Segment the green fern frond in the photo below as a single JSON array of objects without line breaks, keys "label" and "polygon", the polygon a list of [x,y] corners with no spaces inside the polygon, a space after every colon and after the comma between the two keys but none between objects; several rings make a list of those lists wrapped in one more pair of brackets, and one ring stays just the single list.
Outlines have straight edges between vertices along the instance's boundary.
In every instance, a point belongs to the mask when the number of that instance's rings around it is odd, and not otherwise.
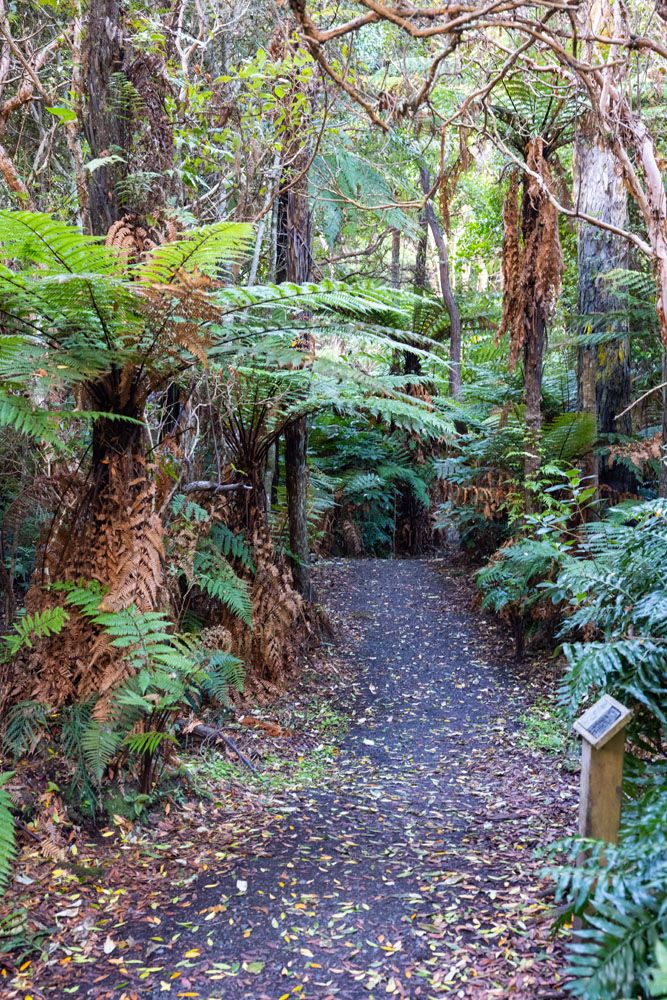
[{"label": "green fern frond", "polygon": [[21,648],[32,649],[35,641],[51,636],[59,634],[69,619],[69,614],[61,607],[56,607],[34,614],[26,614],[13,626],[14,633],[1,637],[4,645],[3,658],[13,658]]},{"label": "green fern frond", "polygon": [[253,234],[252,225],[239,223],[221,222],[185,232],[181,239],[158,246],[142,261],[135,266],[137,277],[143,282],[157,284],[170,284],[181,271],[190,272],[197,270],[206,275],[217,277],[221,267],[235,262],[249,248]]},{"label": "green fern frond", "polygon": [[91,720],[88,726],[81,736],[81,745],[87,767],[94,779],[99,785],[104,774],[116,755],[122,742],[122,735],[109,726],[96,720]]},{"label": "green fern frond", "polygon": [[231,654],[221,651],[217,651],[212,653],[202,652],[202,661],[204,673],[201,682],[202,690],[210,697],[226,705],[230,687],[242,692],[245,676],[245,667],[243,661]]},{"label": "green fern frond", "polygon": [[243,532],[234,532],[226,524],[220,523],[214,526],[211,532],[210,538],[213,545],[219,548],[220,553],[227,559],[236,559],[243,568],[254,573],[255,569],[251,548],[244,536]]},{"label": "green fern frond", "polygon": [[252,628],[252,616],[253,610],[251,597],[246,581],[237,576],[233,569],[221,553],[209,547],[196,553],[194,559],[195,578],[198,586],[209,595],[222,603],[245,624]]},{"label": "green fern frond", "polygon": [[12,803],[9,794],[4,786],[13,776],[13,772],[5,772],[0,775],[0,896],[4,892],[10,877],[13,862],[16,855],[15,824],[12,809]]},{"label": "green fern frond", "polygon": [[57,220],[45,213],[28,211],[0,210],[0,243],[3,257],[40,266],[47,273],[78,273],[85,271],[98,275],[113,274],[117,267],[117,258],[112,249],[105,246],[102,238],[83,234],[78,227]]},{"label": "green fern frond", "polygon": [[46,732],[48,708],[37,701],[31,700],[24,700],[13,705],[9,708],[2,738],[3,746],[13,757],[18,758],[33,752]]},{"label": "green fern frond", "polygon": [[145,754],[154,755],[165,742],[175,743],[176,741],[173,735],[164,731],[149,730],[130,734],[124,738],[124,743],[131,752],[135,754]]}]

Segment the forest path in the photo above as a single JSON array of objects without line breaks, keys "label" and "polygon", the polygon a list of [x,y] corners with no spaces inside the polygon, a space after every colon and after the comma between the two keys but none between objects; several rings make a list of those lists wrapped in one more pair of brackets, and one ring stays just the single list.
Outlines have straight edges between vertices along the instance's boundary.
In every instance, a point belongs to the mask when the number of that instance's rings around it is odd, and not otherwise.
[{"label": "forest path", "polygon": [[536,844],[557,834],[573,817],[575,777],[558,772],[545,754],[523,747],[517,736],[518,719],[530,701],[529,672],[513,667],[511,649],[501,628],[471,608],[471,587],[442,560],[330,560],[320,572],[320,594],[341,635],[337,656],[358,665],[351,728],[342,741],[332,779],[319,788],[281,794],[268,825],[250,836],[236,853],[217,853],[211,840],[205,871],[185,880],[186,887],[154,909],[159,927],[139,894],[115,935],[129,938],[129,950],[105,973],[102,955],[93,987],[89,965],[77,995],[223,998],[227,1000],[351,1000],[386,997],[560,997],[554,945],[548,938],[544,887],[533,852]]},{"label": "forest path", "polygon": [[[515,920],[541,909],[532,854],[547,812],[560,806],[559,792],[539,787],[533,753],[515,750],[512,734],[527,700],[519,679],[513,676],[511,647],[502,629],[470,608],[470,593],[440,560],[342,560],[328,563],[319,590],[340,635],[339,655],[357,664],[361,673],[351,729],[342,743],[334,785],[292,796],[272,828],[266,858],[245,858],[232,873],[244,891],[231,900],[234,926],[213,934],[206,960],[231,964],[242,954],[245,963],[234,980],[221,968],[218,994],[209,971],[209,994],[231,1000],[290,997],[349,1000],[390,995],[412,997],[560,996],[560,991],[549,985],[551,970],[544,938],[533,947],[530,926],[516,927]],[[234,894],[228,878],[214,890]]]}]

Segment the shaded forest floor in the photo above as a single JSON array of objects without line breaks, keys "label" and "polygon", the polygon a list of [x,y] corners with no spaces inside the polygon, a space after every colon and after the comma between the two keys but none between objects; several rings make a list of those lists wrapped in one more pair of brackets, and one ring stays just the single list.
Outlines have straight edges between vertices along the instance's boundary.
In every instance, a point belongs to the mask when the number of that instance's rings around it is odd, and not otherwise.
[{"label": "shaded forest floor", "polygon": [[350,1000],[385,997],[546,998],[563,996],[561,945],[549,937],[549,896],[534,849],[574,827],[577,779],[560,758],[528,744],[520,719],[550,681],[553,665],[536,662],[515,665],[505,631],[472,608],[472,591],[462,571],[435,560],[331,560],[320,570],[319,593],[335,624],[339,642],[302,697],[306,719],[312,691],[337,690],[335,705],[319,712],[319,729],[277,728],[272,743],[299,763],[290,780],[261,783],[232,769],[221,777],[208,801],[191,796],[147,829],[113,827],[56,866],[27,857],[23,884],[13,889],[5,903],[32,907],[31,934],[51,929],[51,951],[46,962],[34,957],[4,975],[1,996],[192,997],[232,1000]]}]

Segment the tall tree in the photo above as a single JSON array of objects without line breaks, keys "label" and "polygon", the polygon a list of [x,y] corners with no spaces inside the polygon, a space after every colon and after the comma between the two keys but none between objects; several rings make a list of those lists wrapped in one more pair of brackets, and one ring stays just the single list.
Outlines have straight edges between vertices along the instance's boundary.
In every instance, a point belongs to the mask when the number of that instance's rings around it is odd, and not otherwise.
[{"label": "tall tree", "polygon": [[[616,233],[579,221],[577,233],[578,263],[578,309],[581,334],[604,334],[603,344],[580,347],[578,354],[578,393],[580,409],[596,414],[597,434],[631,433],[631,415],[615,419],[629,404],[631,381],[628,318],[623,301],[606,278],[610,271],[629,267],[629,243]],[[621,230],[628,228],[627,193],[621,164],[610,147],[599,118],[592,109],[588,108],[578,117],[574,147],[574,202],[577,210]],[[594,54],[589,36],[620,30],[620,23],[615,24],[615,6],[612,0],[595,3],[590,1],[580,6],[579,19],[582,39],[582,56],[589,62]],[[599,480],[609,481],[612,477],[610,468],[591,455],[589,473]],[[617,85],[624,71],[621,65],[608,71]],[[614,470],[614,478],[628,485],[629,476]]]},{"label": "tall tree", "polygon": [[118,197],[118,182],[127,172],[126,154],[129,143],[129,120],[120,107],[118,86],[125,64],[124,15],[122,0],[91,0],[87,14],[84,43],[84,70],[85,92],[84,131],[94,161],[99,161],[98,167],[90,172],[89,191],[90,223],[94,234],[104,234],[122,214]]},{"label": "tall tree", "polygon": [[91,151],[94,167],[90,172],[89,193],[89,209],[92,232],[103,235],[123,216],[129,213],[145,225],[162,227],[167,198],[174,190],[173,161],[174,145],[172,124],[166,107],[170,88],[163,60],[157,55],[133,47],[126,23],[127,12],[122,0],[91,0],[87,15],[83,54],[85,89],[84,132]]},{"label": "tall tree", "polygon": [[[578,353],[578,392],[580,409],[596,413],[598,434],[631,433],[631,419],[628,413],[618,421],[617,417],[629,404],[631,379],[628,319],[623,300],[606,278],[610,271],[629,267],[629,245],[622,237],[580,221],[578,228],[578,306],[580,330],[583,334],[605,334],[601,344],[580,347]],[[574,181],[576,204],[581,211],[621,229],[628,228],[627,195],[620,165],[600,135],[594,116],[589,112],[581,117],[576,136]],[[619,476],[606,466],[596,463],[589,471],[604,482]]]},{"label": "tall tree", "polygon": [[[276,280],[301,284],[311,279],[312,266],[311,217],[308,194],[308,170],[310,163],[310,153],[304,137],[304,122],[299,126],[296,121],[291,123],[287,140],[284,145],[284,168],[282,172],[277,205]],[[308,423],[305,415],[292,420],[285,430],[285,479],[287,494],[290,547],[293,576],[298,591],[307,600],[312,600],[312,589],[307,511],[309,473],[307,461],[308,439]],[[298,346],[307,351],[312,347],[310,334],[305,329]],[[290,52],[290,42],[285,42],[285,51]]]}]

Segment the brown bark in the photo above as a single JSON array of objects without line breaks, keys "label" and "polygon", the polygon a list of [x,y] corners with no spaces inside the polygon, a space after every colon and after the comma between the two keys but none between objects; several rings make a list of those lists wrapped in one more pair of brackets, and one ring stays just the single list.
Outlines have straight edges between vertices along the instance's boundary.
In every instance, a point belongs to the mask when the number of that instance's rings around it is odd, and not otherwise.
[{"label": "brown bark", "polygon": [[[87,14],[83,52],[83,71],[86,99],[83,129],[91,151],[91,159],[104,158],[114,154],[126,157],[129,144],[128,121],[120,106],[117,86],[118,74],[122,73],[125,61],[124,8],[121,0],[91,0]],[[103,235],[123,214],[118,198],[117,184],[127,173],[126,162],[100,167],[89,175],[89,204],[90,222],[93,233]]]}]

